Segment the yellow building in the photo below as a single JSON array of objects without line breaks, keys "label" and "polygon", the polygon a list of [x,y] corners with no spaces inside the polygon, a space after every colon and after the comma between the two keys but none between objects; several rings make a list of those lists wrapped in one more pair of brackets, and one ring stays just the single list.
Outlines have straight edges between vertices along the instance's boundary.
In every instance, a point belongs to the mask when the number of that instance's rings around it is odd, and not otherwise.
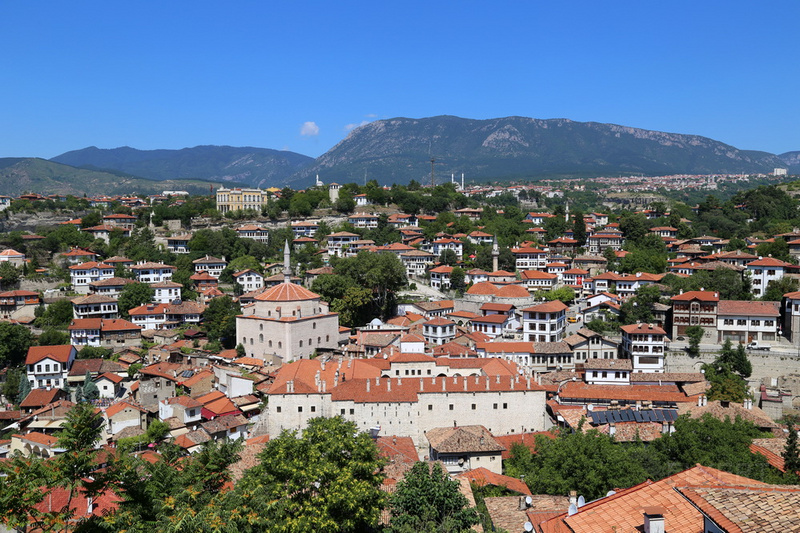
[{"label": "yellow building", "polygon": [[237,188],[229,189],[221,186],[216,193],[216,199],[217,209],[223,214],[233,211],[249,209],[256,210],[260,210],[262,206],[267,204],[270,192],[256,188]]}]

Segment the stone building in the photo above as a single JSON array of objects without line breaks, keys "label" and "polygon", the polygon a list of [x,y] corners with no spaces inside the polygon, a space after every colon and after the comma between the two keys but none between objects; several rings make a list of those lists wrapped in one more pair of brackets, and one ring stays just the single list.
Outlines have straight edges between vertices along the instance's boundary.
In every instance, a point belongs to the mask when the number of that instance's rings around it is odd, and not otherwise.
[{"label": "stone building", "polygon": [[328,304],[322,301],[320,296],[299,285],[291,283],[291,272],[289,254],[289,245],[287,240],[284,253],[284,282],[277,285],[256,296],[253,303],[243,308],[242,314],[236,317],[237,340],[244,346],[248,356],[264,360],[278,358],[285,362],[309,357],[319,350],[330,351],[338,346],[339,334],[338,313],[329,313]]}]

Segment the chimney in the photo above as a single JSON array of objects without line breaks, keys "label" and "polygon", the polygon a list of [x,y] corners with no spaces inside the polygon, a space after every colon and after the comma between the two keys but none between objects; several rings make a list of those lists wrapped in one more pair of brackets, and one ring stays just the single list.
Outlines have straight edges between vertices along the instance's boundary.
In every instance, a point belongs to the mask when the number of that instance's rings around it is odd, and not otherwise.
[{"label": "chimney", "polygon": [[443,392],[446,391],[446,378],[443,378],[442,381],[442,390]]},{"label": "chimney", "polygon": [[366,381],[366,392],[369,393],[370,391],[371,382],[368,378]]},{"label": "chimney", "polygon": [[574,490],[569,492],[569,501],[570,505],[577,505],[577,491]]},{"label": "chimney", "polygon": [[420,385],[420,391],[423,391],[424,389],[424,379],[422,378],[421,377],[419,381]]},{"label": "chimney", "polygon": [[321,358],[320,362],[320,366],[322,371],[324,371],[326,367],[326,363],[324,359],[323,361]]},{"label": "chimney", "polygon": [[467,381],[466,376],[463,381],[463,388],[465,392],[467,391],[468,383],[468,379]]},{"label": "chimney", "polygon": [[614,436],[616,433],[616,428],[615,423],[611,422],[610,424],[609,422],[609,434],[610,436]]},{"label": "chimney", "polygon": [[700,394],[697,399],[697,406],[702,406],[703,404],[703,396],[704,395]]},{"label": "chimney", "polygon": [[387,391],[390,392],[391,390],[391,378],[388,378],[387,381]]},{"label": "chimney", "polygon": [[665,533],[665,528],[664,509],[661,507],[647,507],[643,509],[644,519],[643,525],[644,533]]},{"label": "chimney", "polygon": [[[321,383],[322,387],[322,393],[326,393],[326,382],[324,379]],[[336,387],[336,382],[335,385]]]},{"label": "chimney", "polygon": [[487,376],[486,375],[485,387],[487,391],[490,390],[490,378]]}]

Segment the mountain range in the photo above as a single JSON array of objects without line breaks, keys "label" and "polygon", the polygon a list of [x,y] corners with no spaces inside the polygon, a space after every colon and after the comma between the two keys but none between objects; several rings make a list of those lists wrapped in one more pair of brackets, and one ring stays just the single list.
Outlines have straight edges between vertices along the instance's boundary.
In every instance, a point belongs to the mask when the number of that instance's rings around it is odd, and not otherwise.
[{"label": "mountain range", "polygon": [[252,186],[266,188],[275,183],[284,183],[297,171],[313,162],[313,158],[294,152],[252,147],[198,146],[179,150],[139,150],[128,147],[105,149],[90,147],[62,154],[50,160],[76,167],[118,171],[152,180],[185,179],[198,179],[225,182],[243,183]]},{"label": "mountain range", "polygon": [[45,194],[69,194],[77,196],[88,195],[119,195],[135,193],[150,194],[160,193],[165,190],[184,190],[192,194],[209,194],[209,188],[219,187],[220,183],[196,180],[177,180],[155,181],[128,175],[118,171],[101,171],[84,168],[78,168],[39,158],[0,158],[0,195],[16,196],[24,192],[33,192]]},{"label": "mountain range", "polygon": [[[346,138],[317,159],[293,152],[251,147],[203,146],[178,150],[139,150],[128,147],[105,149],[91,147],[64,153],[49,161],[50,167],[38,159],[0,159],[0,194],[13,194],[28,190],[38,192],[62,192],[66,186],[90,194],[130,187],[134,190],[158,190],[190,187],[149,181],[192,179],[265,188],[269,186],[302,188],[312,184],[316,174],[326,183],[377,180],[380,184],[407,183],[412,179],[429,184],[432,158],[437,183],[465,173],[468,182],[494,180],[600,176],[733,173],[765,173],[781,167],[800,174],[800,151],[777,155],[760,151],[743,150],[703,136],[661,132],[603,123],[517,117],[477,120],[445,115],[419,119],[397,118],[375,121],[352,130]],[[196,182],[192,186],[207,189],[208,183]]]}]

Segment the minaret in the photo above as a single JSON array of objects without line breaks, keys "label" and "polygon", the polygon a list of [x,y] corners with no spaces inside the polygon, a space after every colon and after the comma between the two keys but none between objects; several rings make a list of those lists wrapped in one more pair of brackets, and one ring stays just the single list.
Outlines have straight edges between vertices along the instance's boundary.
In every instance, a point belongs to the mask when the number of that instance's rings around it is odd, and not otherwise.
[{"label": "minaret", "polygon": [[493,244],[491,253],[492,257],[493,272],[499,271],[499,257],[500,253],[496,236],[494,236]]},{"label": "minaret", "polygon": [[290,251],[288,239],[285,241],[284,258],[284,272],[283,270],[284,278],[284,283],[291,283],[291,276],[292,274],[290,262]]}]

